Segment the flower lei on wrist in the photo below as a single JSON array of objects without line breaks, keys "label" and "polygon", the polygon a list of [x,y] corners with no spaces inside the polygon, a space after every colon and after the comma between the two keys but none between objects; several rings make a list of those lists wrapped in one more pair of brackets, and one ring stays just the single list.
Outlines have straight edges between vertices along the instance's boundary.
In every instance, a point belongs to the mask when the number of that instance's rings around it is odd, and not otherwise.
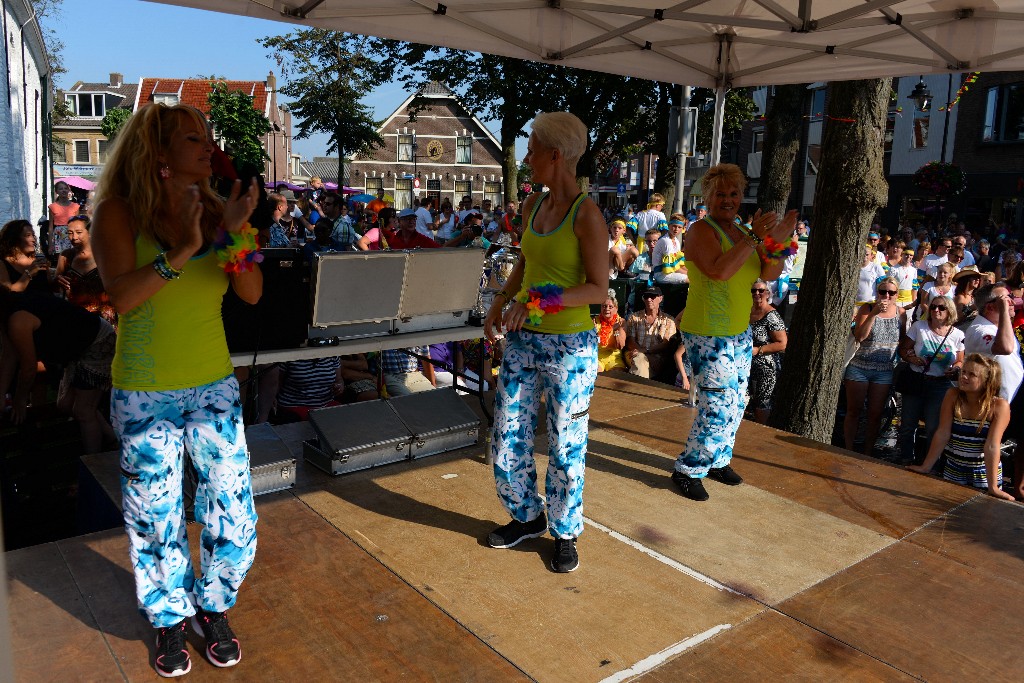
[{"label": "flower lei on wrist", "polygon": [[770,236],[765,236],[762,250],[762,254],[765,261],[770,262],[775,262],[786,258],[797,253],[799,244],[798,240],[794,235],[788,245],[776,241]]},{"label": "flower lei on wrist", "polygon": [[524,293],[517,298],[518,302],[526,305],[529,322],[533,325],[539,325],[543,316],[550,313],[556,313],[564,309],[562,302],[563,288],[552,282],[541,282],[533,285]]},{"label": "flower lei on wrist", "polygon": [[247,221],[238,232],[228,232],[223,226],[219,229],[217,237],[212,246],[216,252],[219,264],[226,273],[241,273],[253,270],[254,264],[262,262],[263,257],[256,239],[258,232]]}]

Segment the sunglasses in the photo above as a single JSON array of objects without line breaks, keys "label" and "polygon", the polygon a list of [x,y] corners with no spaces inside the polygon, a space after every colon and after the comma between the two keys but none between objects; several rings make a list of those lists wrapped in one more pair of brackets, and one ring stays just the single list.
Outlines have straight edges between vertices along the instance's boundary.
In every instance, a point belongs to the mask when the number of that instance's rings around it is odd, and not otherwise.
[{"label": "sunglasses", "polygon": [[767,292],[769,290],[762,288],[753,288],[750,290],[752,294],[758,294]]},{"label": "sunglasses", "polygon": [[658,298],[661,295],[643,295],[642,298],[646,300],[650,300]]},{"label": "sunglasses", "polygon": [[897,295],[899,291],[893,290],[877,290],[878,296],[884,296],[893,297]]},{"label": "sunglasses", "polygon": [[947,311],[947,310],[945,306],[940,304],[929,305],[929,310],[932,311]]}]

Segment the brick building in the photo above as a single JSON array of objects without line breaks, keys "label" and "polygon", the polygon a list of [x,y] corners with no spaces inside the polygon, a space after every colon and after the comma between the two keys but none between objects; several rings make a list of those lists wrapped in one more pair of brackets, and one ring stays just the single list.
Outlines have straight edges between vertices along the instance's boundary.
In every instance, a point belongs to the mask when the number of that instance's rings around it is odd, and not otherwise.
[{"label": "brick building", "polygon": [[108,111],[115,108],[124,108],[133,112],[138,93],[138,83],[125,83],[122,73],[112,72],[106,82],[88,82],[78,81],[66,90],[58,91],[57,97],[65,103],[72,114],[69,118],[54,126],[53,134],[65,143],[57,146],[54,161],[54,172],[57,177],[68,175],[94,179],[98,176],[107,157],[108,141],[101,131],[101,122]]},{"label": "brick building", "polygon": [[448,200],[457,205],[462,196],[472,196],[475,204],[489,198],[495,206],[503,201],[501,146],[484,124],[464,108],[453,93],[442,85],[434,83],[426,87],[420,94],[428,100],[428,105],[417,113],[415,121],[410,118],[409,109],[415,95],[408,97],[384,122],[379,131],[385,142],[384,147],[365,155],[355,155],[347,168],[346,185],[374,195],[380,188],[395,197],[395,206],[400,209],[411,205],[413,197],[433,197],[438,201]]}]

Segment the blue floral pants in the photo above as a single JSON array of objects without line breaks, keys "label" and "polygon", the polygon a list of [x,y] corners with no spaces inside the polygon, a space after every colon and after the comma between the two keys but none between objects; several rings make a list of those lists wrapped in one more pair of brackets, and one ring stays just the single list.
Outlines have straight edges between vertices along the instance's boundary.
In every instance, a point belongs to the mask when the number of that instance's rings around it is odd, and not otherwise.
[{"label": "blue floral pants", "polygon": [[[555,538],[576,538],[583,530],[582,494],[584,486],[585,460],[588,437],[589,407],[597,375],[597,333],[589,331],[559,335],[519,331],[508,334],[497,387],[493,432],[490,449],[498,495],[510,515],[518,521],[527,522],[537,518],[547,508],[549,530]],[[545,499],[537,493],[537,474],[534,456],[534,440],[542,394],[547,408],[548,454]]]},{"label": "blue floral pants", "polygon": [[[121,468],[124,518],[129,539],[139,607],[154,627],[168,627],[195,613],[195,604],[210,612],[223,612],[235,604],[237,592],[255,557],[257,516],[254,507],[238,385],[233,375],[203,386],[181,390],[148,392],[114,389],[112,394],[111,419],[121,444]],[[194,507],[196,520],[202,524],[200,559],[201,577],[196,578],[191,561],[182,496],[183,448],[187,448],[199,478]]]},{"label": "blue floral pants", "polygon": [[682,332],[681,336],[694,374],[694,378],[697,388],[697,412],[683,451],[676,460],[674,470],[695,478],[705,478],[709,469],[723,467],[731,461],[735,439],[745,409],[746,395],[752,359],[752,341],[749,329],[733,337],[708,337]]}]

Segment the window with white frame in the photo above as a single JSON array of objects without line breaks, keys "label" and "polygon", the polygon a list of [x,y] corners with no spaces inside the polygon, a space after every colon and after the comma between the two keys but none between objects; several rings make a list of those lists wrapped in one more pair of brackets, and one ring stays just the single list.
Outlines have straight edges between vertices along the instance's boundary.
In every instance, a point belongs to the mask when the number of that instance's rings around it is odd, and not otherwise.
[{"label": "window with white frame", "polygon": [[412,206],[412,200],[413,182],[411,178],[398,178],[396,180],[394,208],[399,211]]},{"label": "window with white frame", "polygon": [[468,180],[456,180],[454,183],[454,191],[456,205],[461,202],[463,196],[472,196],[472,181]]},{"label": "window with white frame", "polygon": [[1008,142],[1024,140],[1024,83],[1002,85],[991,88],[987,91],[985,114],[983,129],[982,140],[988,142]]},{"label": "window with white frame", "polygon": [[169,106],[174,106],[180,103],[180,97],[176,94],[163,93],[159,94],[155,93],[152,96],[154,103],[163,104]]},{"label": "window with white frame", "polygon": [[408,162],[412,161],[413,153],[412,147],[413,143],[413,135],[409,134],[398,134],[398,146],[397,161],[403,162]]},{"label": "window with white frame", "polygon": [[65,101],[69,108],[75,116],[84,117],[101,117],[105,115],[105,95],[96,93],[71,93],[65,95]]},{"label": "window with white frame", "polygon": [[915,110],[912,125],[912,130],[911,149],[922,149],[926,147],[928,143],[928,138],[930,118],[930,111],[921,112]]},{"label": "window with white frame", "polygon": [[379,191],[383,190],[383,178],[379,177],[366,177],[365,182],[365,190],[367,194],[377,195]]},{"label": "window with white frame", "polygon": [[473,138],[470,136],[457,136],[456,153],[456,163],[461,164],[472,164],[472,148]]},{"label": "window with white frame", "polygon": [[484,196],[484,201],[490,201],[493,208],[494,207],[501,207],[503,200],[501,189],[501,182],[485,182],[483,186]]},{"label": "window with white frame", "polygon": [[74,150],[74,163],[79,164],[86,164],[90,163],[90,157],[89,140],[73,140]]}]

